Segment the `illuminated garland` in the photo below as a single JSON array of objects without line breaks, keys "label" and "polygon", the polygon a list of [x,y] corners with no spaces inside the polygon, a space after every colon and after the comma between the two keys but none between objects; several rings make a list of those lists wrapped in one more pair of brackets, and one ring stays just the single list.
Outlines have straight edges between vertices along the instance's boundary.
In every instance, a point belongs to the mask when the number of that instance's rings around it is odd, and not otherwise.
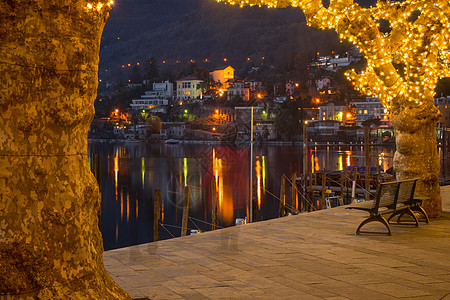
[{"label": "illuminated garland", "polygon": [[[289,6],[300,7],[305,14],[309,25],[321,29],[335,29],[342,40],[347,40],[358,47],[365,53],[368,63],[366,70],[358,74],[353,70],[346,73],[348,79],[355,83],[355,88],[365,94],[377,97],[381,100],[384,106],[390,108],[394,100],[405,99],[421,105],[425,102],[433,99],[436,85],[439,79],[450,76],[450,53],[449,48],[450,26],[450,9],[447,0],[408,0],[401,2],[388,0],[384,1],[379,0],[376,7],[362,8],[352,0],[331,0],[328,8],[323,7],[321,0],[280,0],[276,1],[264,0],[216,0],[216,1],[243,6],[264,5],[270,7],[285,7]],[[380,19],[388,21],[392,30],[388,33],[381,33],[378,27]]]},{"label": "illuminated garland", "polygon": [[114,2],[115,1],[111,0],[107,2],[88,3],[86,6],[86,9],[91,10],[95,10],[99,12],[103,9],[107,8],[110,9],[114,3]]}]

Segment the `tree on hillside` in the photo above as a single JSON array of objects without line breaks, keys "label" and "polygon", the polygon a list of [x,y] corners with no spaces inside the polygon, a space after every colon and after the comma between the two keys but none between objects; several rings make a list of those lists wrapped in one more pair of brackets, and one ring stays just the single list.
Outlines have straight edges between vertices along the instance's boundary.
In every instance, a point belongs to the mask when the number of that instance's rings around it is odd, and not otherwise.
[{"label": "tree on hillside", "polygon": [[129,74],[129,79],[130,83],[135,84],[142,84],[142,77],[138,66],[135,65],[132,69],[130,75]]},{"label": "tree on hillside", "polygon": [[[434,104],[435,88],[439,79],[450,76],[450,57],[449,46],[450,24],[450,8],[447,0],[426,0],[380,1],[373,7],[363,8],[351,0],[331,0],[327,9],[320,0],[218,0],[243,5],[266,5],[274,7],[300,6],[303,11],[310,26],[321,29],[335,29],[341,40],[346,40],[358,46],[365,54],[367,61],[367,68],[359,73],[353,71],[348,73],[348,78],[355,83],[355,88],[363,93],[377,97],[381,100],[384,106],[390,110],[398,144],[394,159],[394,166],[398,179],[420,178],[415,194],[427,196],[430,200],[424,203],[424,208],[431,217],[440,217],[442,210],[442,203],[439,185],[439,158],[436,151],[436,124],[441,114]],[[387,33],[380,32],[379,22],[388,22],[390,26],[383,26]]]},{"label": "tree on hillside", "polygon": [[302,121],[304,116],[303,115],[303,111],[299,109],[299,105],[298,101],[289,101],[279,112],[276,116],[274,122],[275,129],[283,136],[288,140],[293,140],[294,137],[301,134],[302,132],[303,125]]},{"label": "tree on hillside", "polygon": [[146,60],[144,64],[143,77],[143,79],[147,81],[147,84],[149,84],[156,81],[159,77],[159,71],[158,62],[156,58],[155,57],[151,57],[151,58]]}]

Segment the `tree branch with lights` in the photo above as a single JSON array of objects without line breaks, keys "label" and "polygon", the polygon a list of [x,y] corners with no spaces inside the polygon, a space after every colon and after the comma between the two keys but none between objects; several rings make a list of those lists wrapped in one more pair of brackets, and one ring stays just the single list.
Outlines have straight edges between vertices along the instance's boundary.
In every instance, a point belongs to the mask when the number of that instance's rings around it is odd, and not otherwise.
[{"label": "tree branch with lights", "polygon": [[[450,25],[450,10],[447,0],[434,0],[378,1],[376,7],[362,8],[352,0],[331,0],[328,8],[324,7],[321,0],[280,0],[276,1],[262,0],[217,0],[217,1],[244,6],[263,5],[270,7],[281,7],[294,6],[302,9],[310,26],[320,29],[333,29],[338,33],[341,40],[346,40],[360,48],[365,54],[367,61],[367,68],[358,74],[353,70],[346,73],[348,79],[355,83],[355,88],[367,95],[378,97],[391,114],[396,135],[397,150],[394,159],[394,166],[398,179],[421,178],[416,194],[431,198],[423,205],[431,217],[437,217],[441,215],[442,205],[438,181],[439,171],[439,158],[437,154],[436,133],[435,126],[441,114],[434,104],[435,88],[439,79],[450,76],[450,56],[449,47]],[[379,24],[386,21],[389,25],[387,32],[380,32]]]}]

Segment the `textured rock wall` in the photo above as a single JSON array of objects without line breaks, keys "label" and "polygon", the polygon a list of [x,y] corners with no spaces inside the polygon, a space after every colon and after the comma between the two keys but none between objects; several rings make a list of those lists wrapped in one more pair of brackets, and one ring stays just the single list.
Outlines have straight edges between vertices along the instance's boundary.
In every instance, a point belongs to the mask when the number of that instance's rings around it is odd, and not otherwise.
[{"label": "textured rock wall", "polygon": [[98,187],[88,166],[87,155],[87,131],[94,112],[93,103],[96,94],[98,59],[101,33],[108,16],[108,4],[99,2],[51,0],[0,0],[0,167],[0,295],[13,295],[17,298],[60,299],[117,299],[129,297],[114,282],[104,270],[102,258],[103,246],[97,218],[100,202]]}]

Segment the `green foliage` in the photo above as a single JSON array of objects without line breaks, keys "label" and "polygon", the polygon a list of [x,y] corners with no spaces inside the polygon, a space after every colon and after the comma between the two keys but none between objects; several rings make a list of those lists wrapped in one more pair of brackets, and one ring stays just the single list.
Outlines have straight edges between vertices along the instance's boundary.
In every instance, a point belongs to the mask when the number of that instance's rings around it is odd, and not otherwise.
[{"label": "green foliage", "polygon": [[376,119],[369,119],[362,122],[361,124],[364,128],[365,126],[372,127],[377,127],[381,124],[381,120],[378,118],[374,118]]},{"label": "green foliage", "polygon": [[142,77],[138,66],[134,66],[130,74],[129,79],[130,83],[135,84],[141,84],[142,82]]},{"label": "green foliage", "polygon": [[160,118],[156,116],[150,116],[146,121],[146,125],[150,125],[151,129],[151,133],[158,134],[159,134],[162,128],[162,122]]},{"label": "green foliage", "polygon": [[97,116],[104,117],[109,116],[110,113],[116,109],[123,110],[129,109],[129,105],[133,99],[139,99],[144,93],[147,87],[141,86],[129,88],[130,87],[123,87],[118,90],[110,96],[106,97],[100,97],[96,100],[94,104]]},{"label": "green foliage", "polygon": [[148,81],[149,82],[154,82],[158,80],[159,76],[159,71],[158,62],[156,58],[155,57],[151,57],[151,58],[146,60],[144,64],[143,77],[143,79]]}]

